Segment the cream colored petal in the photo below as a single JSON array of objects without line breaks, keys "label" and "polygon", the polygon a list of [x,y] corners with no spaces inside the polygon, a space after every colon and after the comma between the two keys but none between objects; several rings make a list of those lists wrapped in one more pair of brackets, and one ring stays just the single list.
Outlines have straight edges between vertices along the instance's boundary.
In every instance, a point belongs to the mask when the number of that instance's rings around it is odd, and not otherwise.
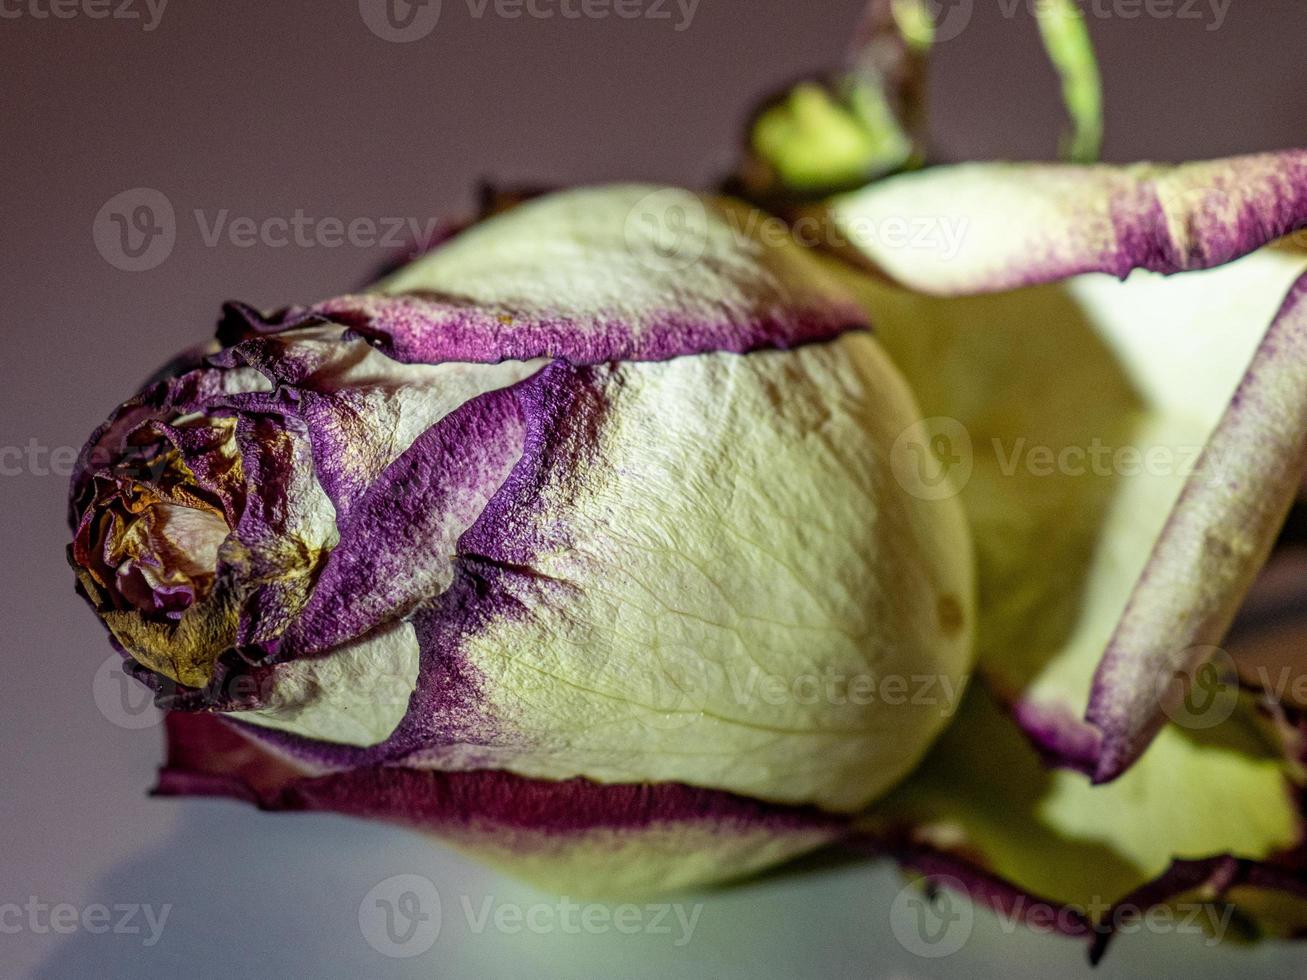
[{"label": "cream colored petal", "polygon": [[328,742],[364,747],[381,743],[393,732],[406,713],[418,672],[419,648],[412,624],[400,622],[384,626],[363,639],[338,647],[327,655],[293,661],[276,667],[269,691],[263,692],[269,706],[257,710],[230,712],[228,716],[264,727]]},{"label": "cream colored petal", "polygon": [[408,760],[448,768],[490,767],[553,780],[581,775],[604,782],[673,781],[720,788],[772,801],[816,803],[835,810],[857,810],[907,773],[950,717],[964,686],[971,660],[972,576],[968,535],[955,501],[913,498],[892,477],[890,455],[896,439],[917,417],[911,396],[872,338],[857,332],[826,344],[746,355],[723,354],[611,366],[595,374],[600,414],[573,423],[598,433],[581,466],[571,457],[539,495],[538,510],[514,519],[564,536],[567,544],[537,555],[528,569],[505,568],[506,612],[471,633],[462,652],[481,674],[494,734]]}]

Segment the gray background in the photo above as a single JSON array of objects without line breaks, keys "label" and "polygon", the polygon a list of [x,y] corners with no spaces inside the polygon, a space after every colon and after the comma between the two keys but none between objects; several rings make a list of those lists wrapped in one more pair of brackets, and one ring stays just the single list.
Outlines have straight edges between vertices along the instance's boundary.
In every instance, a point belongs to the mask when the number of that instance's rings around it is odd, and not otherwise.
[{"label": "gray background", "polygon": [[[208,335],[220,300],[237,297],[262,306],[312,300],[351,287],[386,254],[385,248],[207,245],[192,215],[279,216],[427,218],[459,212],[478,178],[568,184],[626,177],[704,184],[730,165],[740,118],[755,97],[839,54],[861,4],[703,0],[684,31],[672,20],[546,20],[472,15],[465,0],[446,0],[437,28],[414,44],[387,43],[367,30],[356,2],[171,2],[152,32],[138,20],[35,17],[27,0],[7,0],[0,26],[2,125],[0,448],[74,448],[163,355]],[[0,933],[0,973],[6,976],[666,976],[1077,976],[1085,969],[1081,947],[1055,939],[1011,934],[983,913],[963,950],[944,960],[922,960],[895,941],[888,912],[898,879],[882,866],[805,874],[706,897],[692,941],[678,948],[674,936],[520,934],[470,928],[462,907],[548,900],[403,831],[325,816],[267,816],[231,803],[147,800],[161,733],[98,672],[109,652],[101,629],[76,597],[63,559],[65,480],[43,456],[0,478],[4,684],[0,696],[0,902],[172,904],[161,942],[146,949],[137,935]],[[1218,31],[1206,0],[1201,19],[1112,16],[1092,24],[1107,74],[1110,159],[1204,157],[1301,143],[1307,126],[1306,7],[1292,0],[1236,0]],[[952,157],[1049,156],[1059,122],[1055,93],[1027,15],[1008,18],[982,0],[963,34],[939,48],[934,79],[935,131]],[[1208,950],[1192,935],[1126,938],[1098,975],[1307,976],[1307,957],[1295,947]],[[385,959],[366,943],[357,916],[364,894],[391,874],[418,872],[439,885],[445,926],[431,951],[410,960]],[[163,192],[179,216],[175,249],[157,268],[135,274],[117,269],[97,251],[92,222],[109,197],[138,186]]]}]

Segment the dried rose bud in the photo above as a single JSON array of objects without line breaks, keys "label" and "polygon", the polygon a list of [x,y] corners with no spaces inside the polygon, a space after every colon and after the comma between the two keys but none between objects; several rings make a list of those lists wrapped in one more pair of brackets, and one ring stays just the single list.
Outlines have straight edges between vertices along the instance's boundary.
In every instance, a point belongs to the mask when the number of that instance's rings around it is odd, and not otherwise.
[{"label": "dried rose bud", "polygon": [[[913,768],[948,721],[971,668],[973,589],[970,545],[958,501],[915,496],[894,477],[891,456],[920,418],[908,388],[869,330],[864,312],[829,268],[741,204],[669,190],[632,186],[562,193],[531,201],[464,232],[368,291],[268,319],[234,307],[220,329],[221,346],[129,400],[91,440],[74,483],[74,562],[82,587],[138,674],[176,711],[163,792],[237,792],[270,807],[322,807],[413,822],[559,886],[609,891],[668,887],[737,876],[830,841]],[[937,685],[930,699],[894,695],[894,680],[925,677]]]}]

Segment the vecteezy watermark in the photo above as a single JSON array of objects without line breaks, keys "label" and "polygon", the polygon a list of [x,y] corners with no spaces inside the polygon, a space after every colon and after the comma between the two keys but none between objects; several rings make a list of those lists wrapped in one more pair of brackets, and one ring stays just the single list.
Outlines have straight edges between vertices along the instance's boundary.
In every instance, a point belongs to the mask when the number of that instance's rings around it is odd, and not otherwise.
[{"label": "vecteezy watermark", "polygon": [[333,249],[342,247],[399,249],[414,242],[429,241],[434,237],[441,222],[435,217],[424,219],[396,216],[380,217],[360,216],[347,219],[333,216],[312,216],[297,208],[290,216],[277,215],[260,217],[233,214],[226,208],[210,212],[197,208],[193,214],[201,240],[206,247],[216,247],[225,242],[236,248],[268,247],[273,248],[316,248]]},{"label": "vecteezy watermark", "polygon": [[95,217],[92,228],[94,242],[102,257],[111,265],[123,271],[140,272],[155,268],[168,258],[174,248],[177,232],[176,216],[171,201],[159,191],[152,188],[139,187],[118,193],[105,202]]},{"label": "vecteezy watermark", "polygon": [[358,0],[358,7],[361,18],[372,33],[383,40],[395,43],[407,43],[419,40],[429,35],[434,29],[439,21],[442,9],[442,0]]},{"label": "vecteezy watermark", "polygon": [[432,882],[420,875],[402,874],[384,880],[371,889],[360,903],[358,917],[361,932],[368,945],[384,956],[400,959],[419,956],[431,949],[439,936],[442,926],[442,912],[440,895]]},{"label": "vecteezy watermark", "polygon": [[[234,214],[229,208],[209,209],[195,208],[192,213],[197,239],[205,247],[263,248],[382,249],[393,251],[434,239],[441,225],[440,219],[399,216],[321,216],[309,214],[299,207],[289,214],[262,215]],[[123,271],[139,272],[157,268],[172,254],[179,235],[179,223],[171,200],[157,189],[140,187],[116,194],[102,206],[93,223],[93,239],[100,254],[109,264]]]},{"label": "vecteezy watermark", "polygon": [[[666,24],[677,32],[685,31],[692,23],[701,0],[463,0],[467,15],[476,22],[491,17],[504,20],[639,20]],[[380,39],[394,43],[410,43],[429,36],[440,21],[443,7],[442,0],[358,0],[359,15],[370,31]]]},{"label": "vecteezy watermark", "polygon": [[793,672],[769,670],[752,661],[746,667],[719,662],[691,647],[659,642],[656,656],[640,671],[622,670],[623,698],[643,708],[639,724],[652,731],[674,732],[700,721],[707,712],[728,707],[742,709],[746,715],[762,716],[769,709],[845,708],[878,705],[894,708],[934,708],[946,717],[953,716],[965,690],[955,677],[941,673],[903,673],[849,664],[830,664],[810,670]]},{"label": "vecteezy watermark", "polygon": [[[1135,20],[1139,19],[1170,20],[1204,24],[1205,30],[1216,31],[1223,27],[1234,0],[1074,0],[1074,5],[1085,18],[1095,20]],[[932,37],[935,43],[942,43],[960,37],[971,24],[975,11],[975,0],[923,0],[922,4],[934,25]],[[1044,12],[1041,8],[1063,6],[1061,0],[996,0],[1000,16],[1010,20],[1023,12],[1032,16]]]},{"label": "vecteezy watermark", "polygon": [[93,20],[103,20],[108,19],[141,22],[143,32],[152,32],[158,27],[169,0],[0,0],[0,20],[70,20],[78,17]]},{"label": "vecteezy watermark", "polygon": [[703,910],[703,904],[662,903],[609,905],[600,903],[579,903],[564,895],[556,901],[527,904],[497,901],[493,896],[486,896],[477,904],[469,896],[463,895],[460,902],[469,932],[478,936],[488,931],[511,935],[527,932],[538,935],[561,933],[565,935],[601,935],[615,933],[622,935],[651,935],[667,937],[674,947],[682,948],[691,942]]},{"label": "vecteezy watermark", "polygon": [[[466,933],[475,937],[490,932],[506,935],[531,934],[596,935],[612,934],[665,936],[678,948],[690,944],[704,908],[701,902],[690,906],[679,903],[622,904],[580,903],[565,895],[554,901],[527,904],[500,901],[490,894],[476,900],[464,893],[458,903]],[[444,923],[441,894],[429,879],[415,874],[401,874],[380,882],[366,894],[359,906],[359,927],[368,946],[390,958],[411,958],[424,954],[436,944]]]},{"label": "vecteezy watermark", "polygon": [[0,477],[14,477],[27,475],[39,477],[54,476],[66,479],[72,475],[78,456],[78,450],[70,446],[50,446],[34,438],[21,446],[0,446]]},{"label": "vecteezy watermark", "polygon": [[759,703],[773,707],[826,705],[839,707],[848,705],[861,706],[880,704],[892,707],[940,707],[945,714],[953,714],[963,692],[954,677],[944,674],[917,674],[879,673],[872,671],[847,671],[831,667],[818,671],[785,675],[766,673],[753,664],[747,675],[738,678],[733,672],[729,678],[732,696],[737,704],[742,706]]},{"label": "vecteezy watermark", "polygon": [[957,38],[965,31],[970,24],[974,14],[975,0],[922,0],[922,5],[933,23],[932,42],[938,44]]},{"label": "vecteezy watermark", "polygon": [[976,462],[969,430],[958,420],[941,415],[921,420],[907,427],[898,435],[890,451],[891,470],[899,484],[913,496],[926,500],[940,500],[955,496],[965,488],[971,477]]},{"label": "vecteezy watermark", "polygon": [[1226,721],[1238,707],[1240,693],[1238,675],[1234,661],[1223,649],[1212,646],[1194,646],[1180,652],[1176,659],[1178,666],[1174,671],[1160,675],[1156,683],[1158,703],[1167,717],[1183,728],[1201,730],[1212,728]]},{"label": "vecteezy watermark", "polygon": [[[0,478],[10,478],[22,476],[68,478],[75,472],[80,453],[77,448],[67,445],[52,445],[35,437],[20,445],[0,445]],[[121,474],[143,480],[158,480],[168,462],[167,456],[135,459],[111,451],[106,447],[97,446],[88,449],[85,462],[89,471],[112,466]]]},{"label": "vecteezy watermark", "polygon": [[[1086,18],[1101,20],[1119,19],[1124,20],[1146,19],[1203,22],[1207,31],[1215,31],[1222,28],[1234,0],[1075,0],[1075,4]],[[1002,17],[1012,19],[1021,8],[1033,14],[1042,7],[1062,5],[1054,0],[997,0]]]},{"label": "vecteezy watermark", "polygon": [[1281,667],[1273,677],[1269,667],[1259,664],[1252,673],[1251,681],[1264,699],[1271,705],[1282,704],[1292,704],[1298,706],[1307,706],[1307,673],[1288,666]]},{"label": "vecteezy watermark", "polygon": [[124,669],[124,659],[114,652],[103,661],[93,677],[92,686],[93,699],[101,715],[117,727],[127,730],[142,730],[163,723],[163,712],[155,705],[155,693],[144,684],[129,676]]},{"label": "vecteezy watermark", "polygon": [[1025,437],[1012,440],[992,439],[991,443],[1000,473],[1007,478],[1022,472],[1033,477],[1070,476],[1190,476],[1194,474],[1205,448],[1204,444],[1139,446],[1135,445],[1110,445],[1097,436],[1084,445],[1071,444],[1055,447],[1030,443]]},{"label": "vecteezy watermark", "polygon": [[24,903],[10,902],[0,904],[0,934],[12,935],[21,933],[69,935],[80,932],[96,935],[106,934],[142,936],[142,945],[147,948],[154,947],[160,940],[173,906],[169,902],[156,907],[150,904],[130,903],[75,905],[67,902],[51,903],[30,895]]},{"label": "vecteezy watermark", "polygon": [[941,415],[918,421],[904,429],[895,440],[890,453],[891,468],[898,483],[912,495],[922,499],[943,499],[963,492],[978,466],[994,477],[1006,479],[1083,478],[1151,478],[1193,481],[1209,486],[1220,485],[1235,467],[1227,454],[1199,441],[1181,444],[1148,444],[1114,443],[1095,435],[1081,442],[1053,445],[1018,436],[974,440],[969,429],[959,420]]},{"label": "vecteezy watermark", "polygon": [[890,905],[890,926],[895,938],[905,950],[923,958],[943,958],[959,951],[968,940],[974,927],[974,906],[965,898],[966,890],[961,881],[948,875],[930,879],[924,887],[915,883],[902,888]]},{"label": "vecteezy watermark", "polygon": [[664,188],[645,195],[629,211],[624,222],[623,235],[627,250],[641,264],[655,273],[670,273],[685,269],[699,261],[707,250],[711,233],[707,209],[698,196],[673,188]]},{"label": "vecteezy watermark", "polygon": [[655,273],[679,272],[697,263],[713,246],[728,246],[747,251],[759,245],[774,249],[792,246],[838,250],[875,243],[894,251],[915,250],[929,251],[947,261],[959,255],[970,224],[966,217],[940,214],[865,216],[852,215],[841,226],[808,214],[788,221],[752,208],[713,207],[711,211],[701,198],[687,191],[664,187],[639,198],[627,213],[623,230],[626,249],[639,263]]},{"label": "vecteezy watermark", "polygon": [[[1229,903],[1177,902],[1145,907],[1129,902],[1110,902],[1096,896],[1086,904],[1051,904],[1019,893],[1006,897],[987,892],[985,905],[996,915],[1001,932],[1010,935],[1020,928],[1039,934],[1086,935],[1112,933],[1126,935],[1143,931],[1155,934],[1186,934],[1203,936],[1207,946],[1220,944],[1232,921],[1234,909]],[[932,875],[922,881],[910,883],[900,891],[890,906],[890,929],[904,950],[924,958],[942,958],[962,950],[974,931],[975,915],[970,889],[960,880],[948,875]]]},{"label": "vecteezy watermark", "polygon": [[[92,698],[103,717],[119,728],[139,731],[162,723],[164,715],[160,708],[178,707],[179,698],[191,709],[205,708],[225,712],[257,712],[257,719],[271,725],[285,717],[296,718],[309,703],[330,703],[334,687],[323,693],[319,682],[311,676],[312,666],[301,662],[228,671],[218,676],[201,692],[184,687],[162,674],[154,674],[151,688],[127,672],[125,658],[114,652],[101,663],[92,680]],[[409,664],[390,660],[379,654],[365,665],[355,661],[356,677],[345,692],[352,701],[365,701],[374,708],[390,707],[402,710],[408,705],[415,681]]]}]

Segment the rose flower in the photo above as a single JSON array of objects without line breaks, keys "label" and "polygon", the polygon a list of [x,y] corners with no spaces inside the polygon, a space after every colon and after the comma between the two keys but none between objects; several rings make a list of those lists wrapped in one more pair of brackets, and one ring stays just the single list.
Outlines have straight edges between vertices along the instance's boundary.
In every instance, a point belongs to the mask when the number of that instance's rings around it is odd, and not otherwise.
[{"label": "rose flower", "polygon": [[[884,147],[903,165],[913,140],[849,142],[842,107],[812,87],[762,117],[757,160],[741,186],[771,213],[733,198],[636,185],[570,190],[507,203],[364,291],[268,315],[230,304],[211,346],[179,357],[95,431],[73,476],[71,564],[130,671],[169,709],[160,794],[232,796],[271,810],[321,810],[406,823],[560,892],[619,896],[728,881],[830,845],[873,851],[1002,909],[1031,894],[1058,908],[1057,928],[1104,943],[1121,916],[1186,896],[1234,903],[1251,931],[1297,932],[1307,923],[1299,709],[1270,692],[1242,692],[1222,671],[1258,674],[1218,649],[1303,483],[1307,446],[1307,252],[1288,236],[1307,222],[1307,152],[1292,151],[1190,165],[964,164],[882,176]],[[822,155],[793,153],[795,145],[846,146],[835,185],[860,172],[866,187],[820,194]]]}]

